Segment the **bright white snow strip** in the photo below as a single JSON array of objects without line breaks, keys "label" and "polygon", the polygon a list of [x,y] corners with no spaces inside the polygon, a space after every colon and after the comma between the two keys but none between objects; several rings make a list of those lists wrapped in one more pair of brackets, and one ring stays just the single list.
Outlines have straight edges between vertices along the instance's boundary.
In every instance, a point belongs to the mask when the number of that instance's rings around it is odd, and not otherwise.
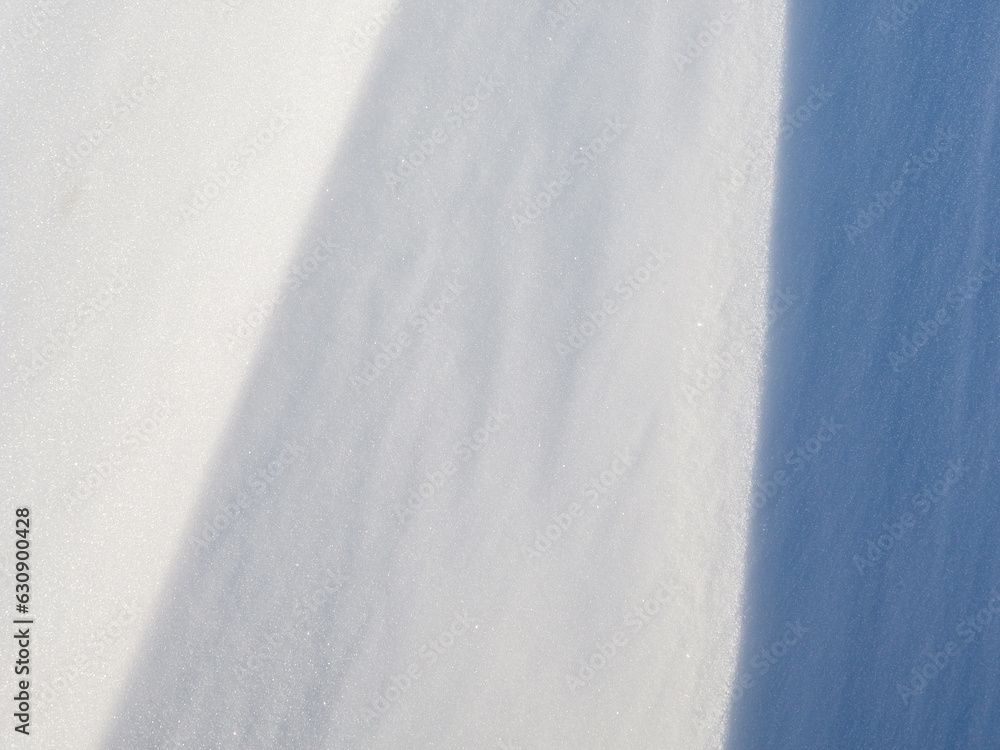
[{"label": "bright white snow strip", "polygon": [[[22,503],[32,506],[37,632],[31,743],[44,748],[96,748],[125,689],[163,585],[183,547],[184,531],[266,325],[252,325],[233,347],[227,336],[255,313],[287,276],[304,223],[377,46],[364,33],[386,10],[385,0],[285,4],[212,0],[169,4],[25,0],[0,7],[0,94],[5,114],[0,127],[3,344],[2,437],[5,522],[0,525],[0,585],[9,603],[5,572],[13,542],[7,509]],[[185,210],[231,160],[242,167],[195,221],[185,221]],[[291,110],[290,124],[270,139],[263,133],[282,106]],[[10,637],[1,640],[5,692],[12,689]]]},{"label": "bright white snow strip", "polygon": [[767,251],[784,32],[784,3],[671,1],[624,8],[596,3],[531,3],[514,8],[417,2],[295,6],[231,2],[95,9],[69,2],[35,38],[4,48],[3,99],[18,113],[3,125],[5,262],[4,479],[12,497],[35,508],[34,553],[38,562],[38,739],[53,748],[177,746],[248,747],[717,747],[735,664],[768,282]]}]

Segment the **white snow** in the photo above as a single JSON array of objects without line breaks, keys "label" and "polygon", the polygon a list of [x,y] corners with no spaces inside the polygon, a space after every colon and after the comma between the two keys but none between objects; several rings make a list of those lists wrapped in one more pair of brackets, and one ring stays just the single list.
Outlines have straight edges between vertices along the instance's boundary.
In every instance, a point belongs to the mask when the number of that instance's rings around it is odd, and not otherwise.
[{"label": "white snow", "polygon": [[[3,8],[3,139],[4,480],[10,503],[32,507],[35,696],[31,739],[40,747],[718,747],[735,667],[768,285],[768,237],[780,98],[785,5],[781,2],[538,3],[477,7],[426,2],[272,3],[220,1],[174,4],[23,3]],[[3,523],[3,565],[10,566],[13,523]]]}]

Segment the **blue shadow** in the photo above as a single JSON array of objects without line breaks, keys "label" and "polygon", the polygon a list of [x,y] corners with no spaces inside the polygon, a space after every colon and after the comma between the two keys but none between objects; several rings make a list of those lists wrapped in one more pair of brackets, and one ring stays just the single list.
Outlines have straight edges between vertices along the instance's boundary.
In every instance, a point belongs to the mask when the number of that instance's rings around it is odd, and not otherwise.
[{"label": "blue shadow", "polygon": [[1000,270],[997,107],[1000,77],[1000,5],[978,2],[830,2],[794,0],[790,3],[785,96],[772,250],[774,287],[798,298],[772,326],[768,345],[749,552],[744,633],[726,743],[730,748],[1000,748],[1000,581],[997,434],[1000,427]]}]

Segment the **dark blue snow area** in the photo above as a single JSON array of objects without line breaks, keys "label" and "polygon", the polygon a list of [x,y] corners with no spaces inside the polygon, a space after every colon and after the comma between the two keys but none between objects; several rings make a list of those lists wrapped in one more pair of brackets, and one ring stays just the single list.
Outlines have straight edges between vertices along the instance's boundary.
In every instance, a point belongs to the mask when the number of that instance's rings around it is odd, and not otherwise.
[{"label": "dark blue snow area", "polygon": [[746,619],[727,743],[729,748],[1000,748],[1000,498],[997,459],[1000,418],[1000,166],[996,125],[1000,77],[1000,4],[983,2],[877,2],[797,0],[791,3],[773,244],[773,285],[798,296],[795,306],[772,327],[767,355],[746,596]]}]

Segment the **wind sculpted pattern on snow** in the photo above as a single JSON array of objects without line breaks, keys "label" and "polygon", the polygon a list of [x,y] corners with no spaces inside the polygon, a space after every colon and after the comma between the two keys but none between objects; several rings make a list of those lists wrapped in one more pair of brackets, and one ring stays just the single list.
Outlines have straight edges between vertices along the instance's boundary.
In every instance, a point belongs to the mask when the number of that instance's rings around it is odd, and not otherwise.
[{"label": "wind sculpted pattern on snow", "polygon": [[[717,746],[724,717],[700,721],[734,678],[744,530],[718,521],[748,508],[763,324],[767,316],[766,253],[770,171],[757,169],[761,189],[733,196],[718,175],[729,174],[720,142],[775,140],[782,4],[771,1],[738,16],[691,70],[677,72],[672,52],[707,11],[692,1],[622,8],[585,2],[553,30],[547,3],[494,7],[410,2],[393,11],[362,101],[302,236],[303,254],[327,236],[341,249],[268,315],[268,330],[190,529],[202,542],[180,559],[107,748],[212,746],[217,748],[582,747]],[[742,355],[722,382],[692,405],[680,389],[710,353],[727,347],[739,335]],[[584,346],[560,346],[618,284],[634,277],[635,296],[606,317]],[[565,163],[577,172],[531,220],[511,221]],[[440,121],[485,75],[498,84],[463,110],[462,126],[445,131]],[[413,336],[408,321],[455,278],[463,285]],[[567,521],[543,556],[523,555],[556,517]],[[309,450],[280,473],[267,468],[284,449],[302,443]],[[585,688],[567,689],[567,664],[587,662]],[[240,490],[263,470],[259,493],[240,506]]]}]

